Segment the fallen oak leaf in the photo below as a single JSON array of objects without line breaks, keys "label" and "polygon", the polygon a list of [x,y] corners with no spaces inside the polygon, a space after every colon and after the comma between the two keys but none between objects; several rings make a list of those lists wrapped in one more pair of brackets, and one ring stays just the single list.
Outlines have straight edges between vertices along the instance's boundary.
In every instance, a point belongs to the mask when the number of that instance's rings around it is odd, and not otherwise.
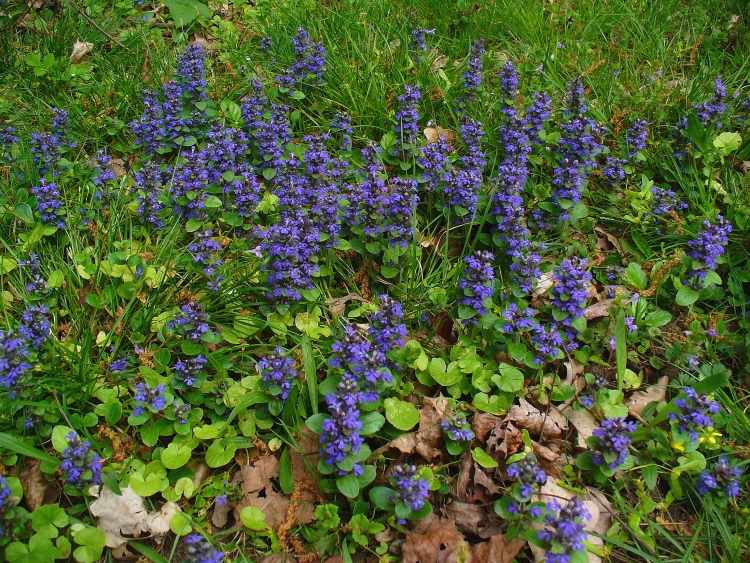
[{"label": "fallen oak leaf", "polygon": [[419,523],[415,530],[407,533],[402,550],[402,562],[407,563],[457,563],[470,560],[470,549],[463,537],[458,531],[454,522],[432,515]]},{"label": "fallen oak leaf", "polygon": [[45,480],[41,472],[39,461],[34,459],[27,459],[24,470],[20,473],[19,478],[24,492],[23,497],[28,507],[32,512],[45,503],[45,499],[51,491],[52,485]]},{"label": "fallen oak leaf", "polygon": [[528,430],[532,434],[544,436],[550,438],[561,438],[567,426],[567,420],[559,412],[555,407],[550,407],[547,412],[542,412],[523,398],[519,398],[519,405],[513,405],[506,416],[506,421],[510,421],[520,428]]},{"label": "fallen oak leaf", "polygon": [[470,534],[478,537],[487,538],[500,532],[501,528],[502,522],[492,510],[482,505],[454,500],[445,507],[445,513],[448,518],[456,523],[457,528],[463,533]]},{"label": "fallen oak leaf", "polygon": [[489,538],[489,540],[472,546],[472,556],[471,563],[512,563],[527,542],[519,537],[512,540],[508,540],[501,532]]}]

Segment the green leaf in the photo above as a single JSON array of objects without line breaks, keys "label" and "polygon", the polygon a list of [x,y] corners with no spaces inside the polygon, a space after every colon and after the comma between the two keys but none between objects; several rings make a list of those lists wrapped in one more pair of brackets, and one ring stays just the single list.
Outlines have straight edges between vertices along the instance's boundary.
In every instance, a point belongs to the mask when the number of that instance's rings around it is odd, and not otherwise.
[{"label": "green leaf", "polygon": [[723,157],[735,151],[742,145],[742,138],[740,134],[736,132],[723,132],[714,138],[713,142],[713,146],[719,150],[719,152]]},{"label": "green leaf", "polygon": [[328,414],[320,413],[310,416],[305,422],[306,427],[316,434],[322,434],[323,425],[324,421],[328,418]]},{"label": "green leaf", "polygon": [[417,408],[411,403],[394,398],[388,398],[384,400],[385,414],[386,419],[395,427],[400,430],[407,431],[414,427],[420,421],[420,414]]},{"label": "green leaf", "polygon": [[643,290],[647,288],[648,284],[648,278],[639,263],[635,262],[630,262],[624,272],[623,277],[624,281],[636,289]]},{"label": "green leaf", "polygon": [[186,464],[190,459],[192,452],[192,448],[185,444],[177,444],[173,440],[166,449],[162,450],[160,458],[163,465],[168,469],[176,469]]},{"label": "green leaf", "polygon": [[51,288],[58,288],[63,286],[65,281],[64,273],[60,270],[54,270],[50,275],[47,281],[47,285]]},{"label": "green leaf", "polygon": [[11,257],[5,256],[0,256],[0,275],[6,274],[14,270],[17,266],[17,261]]},{"label": "green leaf", "polygon": [[260,532],[266,530],[268,527],[266,516],[264,512],[260,508],[253,506],[245,506],[240,513],[240,520],[244,526],[253,531]]},{"label": "green leaf", "polygon": [[472,457],[474,461],[484,468],[494,468],[498,467],[498,462],[493,458],[485,450],[480,447],[475,447],[472,451]]},{"label": "green leaf", "polygon": [[223,202],[218,197],[213,195],[209,195],[204,202],[204,206],[207,208],[219,208],[223,206]]},{"label": "green leaf", "polygon": [[393,500],[395,497],[395,491],[389,487],[381,486],[371,488],[369,492],[369,497],[372,503],[377,507],[383,510],[390,510],[393,506]]},{"label": "green leaf", "polygon": [[303,365],[308,392],[313,413],[318,414],[318,386],[316,364],[313,355],[313,351],[311,342],[309,336],[303,336],[301,344],[303,353]]},{"label": "green leaf", "polygon": [[58,425],[53,428],[51,438],[52,444],[55,450],[61,453],[68,447],[68,440],[67,436],[73,431],[70,427],[62,425]]},{"label": "green leaf", "polygon": [[350,474],[336,479],[336,487],[342,494],[348,498],[356,498],[359,493],[360,487],[358,479],[353,475]]},{"label": "green leaf", "polygon": [[175,513],[170,521],[170,528],[173,533],[178,536],[184,536],[188,534],[192,531],[192,525],[189,517],[184,513],[180,511],[180,512]]},{"label": "green leaf", "polygon": [[293,470],[290,455],[289,448],[285,448],[281,454],[279,462],[279,484],[281,489],[284,494],[288,495],[292,493],[294,488]]},{"label": "green leaf", "polygon": [[500,390],[511,393],[515,393],[523,388],[524,380],[524,374],[516,368],[508,364],[502,363],[497,367],[500,373],[500,380],[498,386]]},{"label": "green leaf", "polygon": [[5,433],[0,432],[0,449],[5,449],[27,457],[39,460],[50,464],[56,467],[60,462],[58,459],[34,447],[29,445],[18,437]]},{"label": "green leaf", "polygon": [[699,292],[691,288],[686,286],[681,286],[677,293],[675,301],[678,305],[687,307],[691,305],[696,302],[699,296]]},{"label": "green leaf", "polygon": [[663,326],[667,324],[672,320],[672,316],[669,312],[662,310],[658,310],[648,313],[644,319],[645,324],[651,327],[659,327]]},{"label": "green leaf", "polygon": [[361,418],[362,428],[360,431],[360,435],[366,436],[374,434],[381,429],[385,421],[385,417],[378,412],[372,412],[365,415]]},{"label": "green leaf", "polygon": [[616,368],[618,388],[622,390],[623,384],[623,380],[627,366],[627,335],[625,323],[625,313],[621,310],[618,314],[614,331],[616,350],[615,349],[616,361]]},{"label": "green leaf", "polygon": [[206,451],[206,464],[211,468],[217,468],[227,464],[232,460],[237,449],[237,446],[232,442],[226,439],[220,439],[213,441]]},{"label": "green leaf", "polygon": [[196,0],[165,0],[165,3],[169,9],[170,14],[176,25],[182,27],[189,24],[199,17],[209,18],[211,13],[208,7],[204,4]]}]

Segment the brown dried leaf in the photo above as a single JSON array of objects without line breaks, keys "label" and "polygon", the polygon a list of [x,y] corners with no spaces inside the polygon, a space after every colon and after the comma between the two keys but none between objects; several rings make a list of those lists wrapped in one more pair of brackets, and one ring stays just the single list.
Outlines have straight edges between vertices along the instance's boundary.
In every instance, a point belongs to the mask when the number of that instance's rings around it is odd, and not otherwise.
[{"label": "brown dried leaf", "polygon": [[458,530],[466,534],[470,534],[482,538],[489,538],[501,532],[503,522],[494,512],[491,508],[491,505],[483,506],[476,504],[457,501],[453,501],[445,507],[445,513],[447,517],[455,522]]},{"label": "brown dried leaf", "polygon": [[455,132],[451,130],[443,128],[439,126],[428,127],[423,130],[423,133],[429,145],[438,142],[442,137],[447,141],[449,145],[453,146],[457,137]]},{"label": "brown dried leaf", "polygon": [[533,298],[538,298],[545,294],[546,292],[554,286],[554,280],[553,273],[549,272],[547,273],[542,273],[536,281],[534,285],[534,289],[532,295]]},{"label": "brown dried leaf", "polygon": [[489,452],[495,454],[500,453],[504,459],[508,457],[520,449],[523,443],[522,433],[510,422],[500,422],[490,434],[486,442]]},{"label": "brown dried leaf", "polygon": [[660,402],[665,400],[667,386],[669,379],[667,376],[661,376],[655,385],[648,386],[645,390],[633,392],[626,402],[629,412],[633,416],[639,416],[646,406],[652,402]]},{"label": "brown dried leaf", "polygon": [[350,293],[342,297],[327,299],[326,303],[332,316],[337,317],[341,316],[345,310],[347,302],[354,300],[364,302],[364,298],[357,294]]},{"label": "brown dried leaf", "polygon": [[232,482],[239,483],[244,494],[243,498],[234,506],[234,516],[236,521],[240,521],[240,511],[247,506],[254,506],[263,511],[266,516],[269,526],[276,529],[284,522],[289,504],[289,499],[275,490],[271,480],[278,476],[278,460],[272,455],[265,455],[258,458],[251,463],[241,466],[240,470],[235,473]]},{"label": "brown dried leaf", "polygon": [[440,421],[444,418],[448,409],[448,400],[444,397],[425,397],[421,412],[420,421],[416,436],[416,452],[429,462],[439,458],[441,454],[442,433],[440,425]]},{"label": "brown dried leaf", "polygon": [[486,413],[477,413],[473,415],[472,424],[472,428],[477,439],[481,442],[485,442],[490,434],[497,426],[501,424],[502,420],[500,417]]},{"label": "brown dried leaf", "polygon": [[606,299],[587,307],[584,311],[584,317],[588,320],[592,320],[598,318],[609,316],[609,312],[614,303],[614,299]]},{"label": "brown dried leaf", "polygon": [[225,502],[224,504],[215,504],[211,514],[211,523],[217,528],[224,528],[228,521],[228,516],[231,508],[229,503]]},{"label": "brown dried leaf", "polygon": [[455,523],[451,520],[443,519],[433,515],[420,523],[414,531],[407,533],[402,552],[402,562],[407,563],[457,563],[469,560],[470,556],[470,548],[456,528]]},{"label": "brown dried leaf", "polygon": [[567,420],[559,412],[555,407],[551,407],[548,412],[543,412],[538,409],[522,398],[519,398],[519,405],[513,405],[507,415],[506,420],[512,422],[517,426],[523,429],[527,429],[531,433],[537,435],[542,435],[549,438],[560,438],[567,427]]},{"label": "brown dried leaf", "polygon": [[622,246],[619,240],[613,235],[602,228],[597,226],[598,227],[594,227],[594,231],[600,235],[598,238],[597,243],[598,248],[600,245],[599,241],[602,237],[614,247],[620,255],[623,255],[623,251]]},{"label": "brown dried leaf", "polygon": [[270,483],[272,479],[278,477],[278,461],[274,455],[265,455],[248,464],[241,466],[240,470],[236,473],[233,480],[240,482],[244,493],[251,493],[259,491],[263,489]]},{"label": "brown dried leaf", "polygon": [[[437,54],[434,59],[431,65],[431,69],[434,73],[443,68],[447,65],[449,60],[446,55]],[[432,52],[435,53],[435,51]]]},{"label": "brown dried leaf", "polygon": [[479,467],[475,463],[474,470],[474,483],[483,487],[491,494],[498,494],[500,490],[491,478]]},{"label": "brown dried leaf", "polygon": [[92,51],[94,46],[93,43],[87,42],[83,42],[78,40],[74,43],[71,54],[69,59],[71,63],[78,63],[87,55]]},{"label": "brown dried leaf", "polygon": [[512,563],[518,554],[523,548],[526,542],[525,540],[518,538],[511,540],[506,539],[504,535],[500,533],[491,537],[488,541],[477,544],[472,547],[472,563]]},{"label": "brown dried leaf", "polygon": [[31,459],[27,461],[24,469],[19,476],[24,493],[23,497],[29,509],[33,511],[40,506],[45,503],[45,498],[51,485],[45,481],[40,469],[40,461]]}]

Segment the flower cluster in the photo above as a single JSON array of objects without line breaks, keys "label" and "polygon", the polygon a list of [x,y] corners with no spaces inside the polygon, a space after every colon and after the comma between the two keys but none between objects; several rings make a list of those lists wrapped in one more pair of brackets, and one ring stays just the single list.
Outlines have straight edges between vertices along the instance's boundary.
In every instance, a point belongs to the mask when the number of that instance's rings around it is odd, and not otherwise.
[{"label": "flower cluster", "polygon": [[728,96],[726,88],[721,77],[717,77],[714,82],[714,94],[711,99],[694,106],[698,119],[705,125],[711,124],[716,126],[720,126],[720,119],[727,109],[726,101]]},{"label": "flower cluster", "polygon": [[698,433],[713,427],[713,420],[712,416],[720,412],[720,405],[707,395],[700,395],[691,387],[685,387],[683,390],[684,396],[675,399],[674,404],[678,409],[678,413],[673,412],[669,413],[669,419],[676,423],[680,432],[687,433],[692,440],[696,441],[700,438]]},{"label": "flower cluster", "polygon": [[692,270],[691,274],[693,278],[699,281],[704,279],[708,271],[715,270],[717,266],[717,261],[725,252],[729,235],[732,231],[732,224],[726,221],[722,215],[718,215],[716,220],[713,224],[708,220],[703,221],[703,229],[698,233],[697,237],[688,242],[688,256],[700,264]]},{"label": "flower cluster", "polygon": [[166,389],[163,384],[158,384],[155,388],[149,385],[141,382],[136,384],[134,398],[136,402],[136,406],[133,412],[133,416],[140,416],[146,413],[147,409],[153,412],[160,412],[167,407]]},{"label": "flower cluster", "polygon": [[221,252],[222,248],[221,244],[212,238],[213,233],[210,229],[196,234],[196,238],[188,245],[188,249],[193,259],[194,263],[200,266],[204,275],[208,278],[208,288],[214,291],[218,290],[223,279],[222,275],[218,273],[218,269],[224,262],[215,256]]},{"label": "flower cluster", "polygon": [[177,332],[182,335],[195,342],[199,342],[204,335],[210,332],[208,321],[208,316],[199,302],[193,301],[188,301],[181,306],[178,315],[167,323],[167,328]]},{"label": "flower cluster", "polygon": [[466,153],[458,158],[458,168],[453,171],[447,181],[445,190],[450,204],[464,209],[472,214],[476,211],[477,204],[483,178],[483,171],[486,164],[485,154],[481,147],[481,141],[485,134],[480,122],[468,118],[463,118],[460,128],[461,137],[466,147]]},{"label": "flower cluster", "polygon": [[137,214],[147,223],[156,228],[162,228],[164,225],[164,220],[159,216],[164,206],[159,197],[163,190],[164,186],[169,179],[158,163],[150,162],[134,174],[136,198],[137,204]]},{"label": "flower cluster", "polygon": [[115,174],[111,167],[111,157],[103,151],[100,151],[96,157],[96,163],[95,172],[92,181],[97,188],[96,195],[97,199],[101,199],[103,196],[102,187],[106,186],[109,182],[113,182],[116,178]]},{"label": "flower cluster", "polygon": [[286,401],[288,397],[294,382],[299,377],[293,358],[289,357],[281,347],[277,347],[272,353],[259,359],[257,364],[258,370],[261,376],[261,380],[266,389],[273,395],[277,397],[282,401]]},{"label": "flower cluster", "polygon": [[121,357],[114,360],[109,364],[108,368],[111,373],[119,373],[123,372],[128,369],[130,362],[127,357]]},{"label": "flower cluster", "polygon": [[735,498],[739,496],[740,492],[740,486],[739,479],[743,473],[743,469],[735,465],[731,465],[729,459],[726,455],[721,455],[711,468],[703,471],[698,477],[696,484],[696,488],[699,494],[705,495],[717,490],[721,489],[726,496],[730,498]]},{"label": "flower cluster", "polygon": [[177,379],[183,384],[188,387],[194,387],[198,384],[200,375],[203,373],[208,363],[208,359],[202,355],[199,355],[184,359],[179,359],[175,362],[174,369]]},{"label": "flower cluster", "polygon": [[651,187],[652,201],[652,213],[657,216],[662,216],[671,214],[674,212],[684,211],[688,209],[688,204],[682,201],[674,191],[667,188],[662,188],[658,186]]},{"label": "flower cluster", "polygon": [[545,528],[537,532],[538,538],[546,544],[546,550],[545,563],[569,563],[571,555],[575,552],[582,552],[585,548],[584,543],[587,537],[584,527],[584,522],[590,518],[590,514],[578,497],[572,497],[563,507],[555,500],[546,504],[547,512],[545,519]]},{"label": "flower cluster", "polygon": [[502,329],[505,334],[510,334],[518,332],[523,332],[531,330],[538,324],[535,318],[536,310],[531,307],[525,306],[523,308],[519,307],[517,303],[513,302],[508,304],[503,312],[503,317],[504,323]]},{"label": "flower cluster", "polygon": [[424,507],[429,495],[429,480],[416,476],[416,466],[409,464],[396,465],[391,475],[391,480],[396,487],[399,501],[404,503],[412,511],[419,511]]},{"label": "flower cluster", "polygon": [[184,561],[187,563],[222,563],[226,554],[213,548],[203,536],[197,533],[191,533],[185,537],[184,542],[185,557]]},{"label": "flower cluster", "polygon": [[637,426],[636,422],[627,420],[624,418],[610,418],[602,421],[600,425],[591,432],[595,441],[593,456],[593,462],[597,465],[606,465],[613,470],[625,463],[628,455],[628,449],[631,443],[631,434],[636,431]]},{"label": "flower cluster", "polygon": [[372,240],[384,240],[387,244],[405,248],[413,237],[413,215],[417,205],[417,185],[414,180],[398,177],[387,180],[384,168],[380,160],[379,150],[370,146],[361,150],[366,176],[362,181],[349,187],[350,204],[346,215],[349,222],[357,228],[362,229],[365,236]]},{"label": "flower cluster", "polygon": [[[566,112],[568,120],[561,125],[562,132],[558,147],[558,163],[553,172],[552,183],[554,187],[553,199],[562,205],[563,201],[577,203],[581,200],[583,189],[591,172],[596,166],[596,156],[603,150],[598,138],[601,134],[601,128],[594,120],[586,116],[587,108],[582,81],[578,79],[571,83],[569,90]],[[563,221],[568,219],[568,212],[564,210],[560,217]]]},{"label": "flower cluster", "polygon": [[36,207],[42,222],[49,225],[62,229],[65,227],[64,210],[64,205],[61,194],[56,183],[52,182],[47,182],[44,178],[40,178],[38,184],[31,187],[31,193],[36,199]]},{"label": "flower cluster", "polygon": [[421,94],[420,90],[417,86],[406,84],[404,87],[404,93],[398,96],[397,100],[398,104],[398,108],[395,114],[395,132],[399,153],[403,156],[406,146],[415,145],[419,131],[419,112],[417,106],[421,98]]},{"label": "flower cluster", "polygon": [[458,442],[471,442],[474,438],[474,434],[469,423],[464,414],[455,414],[442,419],[440,423],[441,428],[446,435],[452,440]]},{"label": "flower cluster", "polygon": [[[528,502],[532,497],[547,480],[547,474],[539,464],[534,454],[530,454],[522,459],[507,466],[507,476],[517,482],[516,490],[519,501]],[[513,508],[509,508],[512,513]]]},{"label": "flower cluster", "polygon": [[48,308],[43,304],[27,306],[22,313],[18,329],[19,335],[25,339],[34,349],[39,349],[49,336],[51,327],[49,318],[50,312]]},{"label": "flower cluster", "polygon": [[484,42],[481,39],[472,43],[470,54],[468,60],[468,69],[464,72],[463,77],[464,96],[469,100],[474,99],[481,85],[483,72],[483,56],[485,52]]},{"label": "flower cluster", "polygon": [[75,147],[76,143],[69,138],[68,131],[68,112],[57,108],[52,108],[52,115],[51,130],[47,132],[35,132],[31,134],[31,151],[34,164],[39,168],[40,175],[44,175],[51,171],[54,173],[54,168],[62,156],[66,149]]},{"label": "flower cluster", "polygon": [[[495,275],[493,265],[494,257],[492,253],[487,251],[478,251],[464,258],[466,266],[458,284],[459,289],[463,292],[463,297],[459,299],[460,304],[466,307],[478,317],[484,316],[487,312],[485,301],[491,298],[494,292]],[[476,319],[471,318],[467,322],[477,323]]]},{"label": "flower cluster", "polygon": [[30,360],[31,354],[27,340],[11,331],[6,331],[0,330],[0,386],[7,391],[12,392],[16,384],[32,367]]},{"label": "flower cluster", "polygon": [[93,449],[89,441],[81,439],[75,431],[71,431],[66,436],[67,446],[62,453],[62,460],[60,467],[67,484],[79,487],[92,484],[96,485],[101,484],[101,472],[104,461]]},{"label": "flower cluster", "polygon": [[308,33],[303,27],[298,28],[296,36],[292,40],[293,47],[295,54],[295,62],[281,75],[277,76],[277,82],[282,86],[286,88],[292,89],[296,87],[298,83],[301,83],[312,78],[317,82],[322,82],[326,66],[326,51],[322,44],[312,41]]},{"label": "flower cluster", "polygon": [[532,101],[527,108],[523,120],[524,130],[529,139],[529,142],[533,145],[538,145],[541,141],[540,135],[545,124],[551,116],[551,106],[552,102],[551,98],[548,94],[535,92]]},{"label": "flower cluster", "polygon": [[16,128],[11,126],[7,126],[5,127],[0,127],[0,163],[8,163],[11,159],[11,147],[20,140],[16,133]]},{"label": "flower cluster", "polygon": [[428,47],[427,45],[426,38],[429,34],[431,36],[435,34],[436,29],[416,28],[411,31],[411,48],[416,51],[427,51]]},{"label": "flower cluster", "polygon": [[424,185],[427,191],[431,191],[438,192],[451,181],[452,177],[451,171],[450,154],[452,150],[446,136],[441,133],[435,141],[427,144],[422,148],[418,157],[417,162],[423,172]]},{"label": "flower cluster", "polygon": [[[325,395],[325,402],[329,415],[325,418],[320,436],[321,452],[324,463],[334,467],[349,455],[358,453],[364,441],[360,433],[362,428],[360,404],[377,401],[381,387],[392,383],[392,376],[388,368],[387,355],[394,346],[402,345],[405,335],[405,328],[401,323],[401,305],[383,294],[380,298],[382,310],[371,317],[371,327],[368,336],[353,325],[345,325],[343,336],[332,345],[332,356],[329,361],[330,367],[339,371],[341,375],[335,392]],[[354,464],[351,471],[355,476],[362,473],[360,464]],[[338,470],[342,475],[349,472]]]},{"label": "flower cluster", "polygon": [[194,104],[206,99],[205,60],[205,50],[199,44],[191,44],[178,60],[176,78],[163,85],[161,93],[148,91],[144,94],[144,110],[141,116],[129,124],[136,138],[136,144],[149,153],[168,150],[178,146],[181,137],[197,131],[205,123],[205,116]]},{"label": "flower cluster", "polygon": [[588,286],[592,279],[591,273],[587,270],[588,266],[587,260],[576,257],[564,259],[554,272],[554,278],[555,284],[552,291],[552,303],[555,308],[567,315],[562,322],[567,326],[571,326],[572,321],[582,316],[588,296]]},{"label": "flower cluster", "polygon": [[641,119],[637,119],[626,132],[625,139],[625,144],[628,157],[632,158],[645,149],[648,138],[649,129],[648,128],[648,121]]},{"label": "flower cluster", "polygon": [[341,134],[341,149],[344,151],[348,151],[352,149],[352,138],[353,132],[351,118],[347,113],[338,112],[332,121],[330,126],[332,131]]},{"label": "flower cluster", "polygon": [[403,322],[404,317],[403,310],[401,303],[395,300],[386,294],[382,294],[378,299],[381,308],[370,316],[369,336],[374,345],[386,354],[391,350],[403,347],[406,343],[407,333],[406,325]]}]

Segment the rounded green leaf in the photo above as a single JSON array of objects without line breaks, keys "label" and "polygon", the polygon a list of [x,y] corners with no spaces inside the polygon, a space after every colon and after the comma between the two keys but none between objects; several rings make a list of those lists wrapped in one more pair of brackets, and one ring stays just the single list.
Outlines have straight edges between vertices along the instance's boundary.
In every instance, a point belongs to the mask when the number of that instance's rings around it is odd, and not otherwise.
[{"label": "rounded green leaf", "polygon": [[245,506],[240,513],[240,519],[243,525],[249,529],[258,532],[266,530],[268,527],[266,516],[264,512],[260,508],[253,506]]},{"label": "rounded green leaf", "polygon": [[485,450],[480,447],[477,447],[472,450],[472,457],[474,461],[484,468],[494,468],[498,467],[498,462],[488,454]]},{"label": "rounded green leaf", "polygon": [[389,398],[384,401],[386,420],[399,430],[407,431],[414,427],[420,420],[420,414],[417,408],[411,403],[394,398]]},{"label": "rounded green leaf", "polygon": [[162,450],[160,458],[163,465],[168,469],[176,469],[186,464],[190,459],[192,452],[192,448],[184,444],[178,444],[172,441],[166,449]]},{"label": "rounded green leaf", "polygon": [[192,526],[189,517],[182,512],[175,513],[170,521],[170,528],[173,533],[178,536],[184,536],[188,534],[192,531]]},{"label": "rounded green leaf", "polygon": [[342,494],[348,498],[356,498],[359,493],[360,487],[358,478],[350,474],[336,479],[336,484],[337,488]]},{"label": "rounded green leaf", "polygon": [[68,447],[68,434],[73,431],[70,427],[62,425],[58,425],[53,428],[51,438],[53,447],[57,451],[61,453]]}]

